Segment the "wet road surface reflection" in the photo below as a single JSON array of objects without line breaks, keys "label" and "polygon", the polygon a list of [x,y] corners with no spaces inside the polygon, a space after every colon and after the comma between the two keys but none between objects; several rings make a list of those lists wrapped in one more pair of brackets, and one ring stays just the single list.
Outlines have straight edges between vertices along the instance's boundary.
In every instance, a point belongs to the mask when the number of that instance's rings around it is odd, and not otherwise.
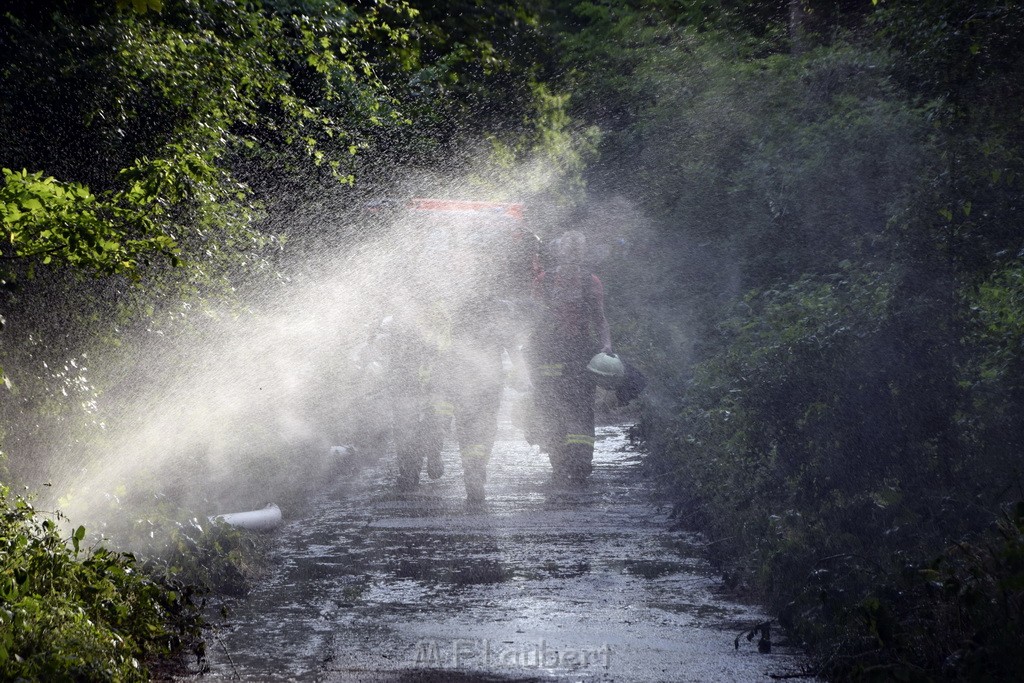
[{"label": "wet road surface reflection", "polygon": [[752,608],[716,595],[716,580],[700,556],[700,537],[671,530],[668,515],[651,498],[639,467],[640,455],[629,448],[623,425],[599,428],[592,485],[580,492],[549,487],[549,463],[505,422],[489,468],[488,499],[485,509],[466,509],[457,451],[451,446],[444,455],[447,472],[439,481],[424,481],[417,493],[397,499],[393,494],[394,462],[386,457],[359,467],[319,494],[304,517],[288,523],[277,533],[273,572],[248,597],[233,604],[229,620],[208,647],[213,679],[360,681],[757,681],[768,673],[797,667],[791,653],[764,655],[745,642],[736,652],[732,638],[764,616]]}]

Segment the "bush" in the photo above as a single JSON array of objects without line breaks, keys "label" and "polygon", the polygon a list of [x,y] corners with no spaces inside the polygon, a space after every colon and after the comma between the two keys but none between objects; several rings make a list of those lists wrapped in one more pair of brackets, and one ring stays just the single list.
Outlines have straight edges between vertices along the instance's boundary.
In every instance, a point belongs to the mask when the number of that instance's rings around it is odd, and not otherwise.
[{"label": "bush", "polygon": [[827,675],[851,680],[1001,680],[1018,666],[1024,580],[1024,507],[1018,505],[993,525],[993,513],[1019,492],[1014,476],[1019,427],[1008,417],[1020,408],[1020,272],[1014,265],[960,298],[971,313],[961,319],[945,298],[906,294],[905,270],[878,271],[846,264],[839,273],[800,277],[791,284],[749,294],[721,329],[722,348],[697,367],[681,411],[668,422],[672,441],[661,449],[660,464],[672,473],[682,508],[712,537],[714,553],[730,574],[760,594],[794,637],[809,646]]},{"label": "bush", "polygon": [[200,659],[203,655],[201,606],[196,589],[161,574],[146,574],[131,554],[112,552],[102,547],[82,548],[86,528],[80,526],[65,540],[58,525],[62,517],[38,513],[27,499],[11,496],[7,488],[0,485],[0,678],[7,680],[147,680],[147,665],[159,659],[190,652]]}]

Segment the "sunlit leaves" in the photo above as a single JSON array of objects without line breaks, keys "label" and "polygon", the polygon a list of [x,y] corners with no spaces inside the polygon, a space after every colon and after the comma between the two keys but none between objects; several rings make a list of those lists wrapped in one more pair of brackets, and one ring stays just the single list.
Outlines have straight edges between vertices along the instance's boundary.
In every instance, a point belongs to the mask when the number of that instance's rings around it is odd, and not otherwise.
[{"label": "sunlit leaves", "polygon": [[[101,201],[81,184],[59,182],[38,172],[3,170],[3,185],[0,189],[0,217],[3,239],[0,255],[10,266],[19,261],[37,261],[44,265],[59,263],[101,274],[135,275],[139,257],[148,257],[150,253],[174,256],[175,241],[157,231],[152,220],[131,195],[112,195]],[[0,269],[0,276],[14,277]]]},{"label": "sunlit leaves", "polygon": [[144,15],[147,11],[160,12],[163,6],[163,0],[116,0],[118,9],[126,9],[130,7],[136,12]]}]

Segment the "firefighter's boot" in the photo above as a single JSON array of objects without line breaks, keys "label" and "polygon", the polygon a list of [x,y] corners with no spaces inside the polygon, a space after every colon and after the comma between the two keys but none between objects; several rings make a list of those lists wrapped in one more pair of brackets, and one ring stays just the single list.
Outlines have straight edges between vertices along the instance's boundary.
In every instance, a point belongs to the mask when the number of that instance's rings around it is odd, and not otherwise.
[{"label": "firefighter's boot", "polygon": [[443,476],[445,470],[440,451],[432,451],[428,453],[426,461],[426,469],[428,476],[432,479],[438,479]]},{"label": "firefighter's boot", "polygon": [[417,488],[422,467],[422,458],[418,458],[400,457],[398,463],[398,475],[396,485],[396,489],[398,493],[408,493],[413,491]]},{"label": "firefighter's boot", "polygon": [[483,445],[471,445],[463,450],[462,454],[464,479],[467,496],[467,504],[474,506],[480,505],[484,502],[485,496],[486,470],[488,451]]}]

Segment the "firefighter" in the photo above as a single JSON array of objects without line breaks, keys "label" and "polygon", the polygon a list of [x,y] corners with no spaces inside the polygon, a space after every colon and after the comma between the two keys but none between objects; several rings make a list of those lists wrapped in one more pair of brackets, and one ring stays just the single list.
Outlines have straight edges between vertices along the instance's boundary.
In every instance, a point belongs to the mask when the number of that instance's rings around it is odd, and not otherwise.
[{"label": "firefighter", "polygon": [[420,198],[408,202],[415,219],[401,254],[395,253],[394,277],[408,285],[397,293],[390,309],[395,311],[388,336],[391,362],[388,373],[399,474],[397,484],[400,494],[416,488],[425,460],[429,477],[437,477],[444,473],[440,455],[448,426],[454,418],[468,504],[477,505],[484,501],[487,467],[497,432],[497,416],[505,383],[501,352],[508,351],[521,376],[527,376],[517,348],[525,335],[516,335],[522,319],[523,303],[530,301],[530,287],[536,268],[539,239],[523,227],[520,206]]},{"label": "firefighter", "polygon": [[417,489],[425,463],[427,475],[432,479],[443,477],[444,467],[441,453],[455,410],[445,395],[444,365],[452,349],[452,321],[448,310],[432,285],[437,279],[436,269],[426,249],[430,238],[418,224],[400,226],[404,230],[389,251],[389,260],[385,269],[391,280],[382,309],[389,313],[386,334],[382,335],[383,382],[390,405],[391,429],[397,461],[396,491],[401,495]]},{"label": "firefighter", "polygon": [[556,264],[552,272],[540,271],[534,281],[533,293],[541,311],[533,333],[531,350],[534,391],[534,415],[536,433],[542,449],[548,453],[552,468],[552,481],[559,485],[585,485],[591,472],[595,439],[594,402],[596,388],[595,377],[586,367],[596,352],[612,354],[610,330],[605,314],[603,286],[599,278],[584,267],[585,239],[581,232],[570,231],[563,234],[554,245]]},{"label": "firefighter", "polygon": [[451,346],[450,323],[444,310],[434,302],[424,300],[405,288],[399,288],[385,340],[387,362],[384,369],[384,381],[391,404],[392,428],[398,467],[397,490],[402,494],[416,489],[425,461],[428,476],[432,479],[442,477],[444,469],[441,453],[448,425],[455,410],[446,400],[439,385],[440,367]]},{"label": "firefighter", "polygon": [[473,505],[484,501],[487,466],[496,437],[497,415],[501,400],[504,381],[501,363],[501,353],[505,343],[503,325],[489,297],[482,297],[459,307],[454,318],[454,332],[449,374],[450,390],[448,394],[455,409],[455,429],[462,465],[467,501]]},{"label": "firefighter", "polygon": [[446,292],[440,297],[451,317],[452,344],[442,363],[444,382],[443,394],[454,408],[455,424],[468,505],[477,506],[484,502],[487,465],[495,443],[505,378],[501,352],[508,351],[521,375],[525,375],[518,350],[523,319],[521,302],[528,297],[530,278],[537,251],[537,237],[525,231],[512,229],[506,221],[493,219],[460,226],[453,234],[443,271],[436,274],[444,283]]},{"label": "firefighter", "polygon": [[537,251],[537,237],[525,231],[513,231],[501,223],[467,230],[453,256],[451,273],[460,293],[452,305],[452,344],[447,376],[450,380],[449,396],[455,408],[455,422],[468,504],[479,505],[484,501],[487,467],[497,432],[497,421],[505,380],[501,353],[507,350],[519,375],[526,375],[518,349],[524,336],[522,301],[529,296],[529,285]]}]

